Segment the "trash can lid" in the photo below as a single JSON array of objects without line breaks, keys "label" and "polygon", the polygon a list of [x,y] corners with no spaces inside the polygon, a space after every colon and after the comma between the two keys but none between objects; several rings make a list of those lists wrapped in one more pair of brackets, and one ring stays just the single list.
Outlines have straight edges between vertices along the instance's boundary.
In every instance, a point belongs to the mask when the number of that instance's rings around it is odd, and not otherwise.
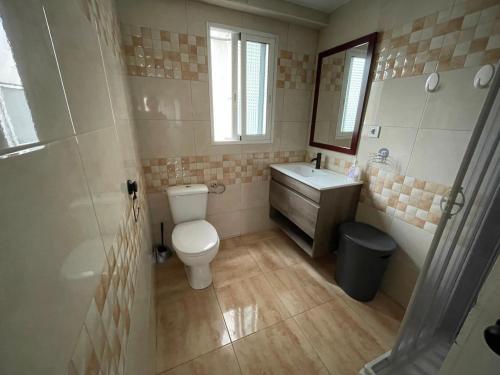
[{"label": "trash can lid", "polygon": [[368,224],[354,222],[342,223],[339,229],[341,234],[348,238],[355,243],[366,248],[373,250],[387,252],[391,252],[395,250],[397,246],[396,242],[387,234]]}]

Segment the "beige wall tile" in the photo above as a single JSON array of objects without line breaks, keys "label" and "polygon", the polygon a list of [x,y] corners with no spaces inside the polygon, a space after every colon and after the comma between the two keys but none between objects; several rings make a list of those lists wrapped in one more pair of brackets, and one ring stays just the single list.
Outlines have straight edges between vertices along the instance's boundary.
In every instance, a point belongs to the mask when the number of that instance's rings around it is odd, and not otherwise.
[{"label": "beige wall tile", "polygon": [[440,73],[440,85],[437,91],[429,95],[428,100],[420,127],[425,128],[460,130],[473,130],[487,94],[488,89],[476,89],[473,85],[473,81],[478,68],[467,68]]},{"label": "beige wall tile", "polygon": [[424,87],[426,77],[422,76],[407,78],[385,80],[381,95],[377,120],[378,125],[387,126],[418,127],[421,119],[427,95]]},{"label": "beige wall tile", "polygon": [[67,98],[76,132],[81,133],[110,126],[114,123],[107,83],[95,26],[87,19],[77,3],[61,1],[53,1],[45,3],[45,9],[51,30],[51,34],[61,73]]},{"label": "beige wall tile", "polygon": [[[25,95],[31,114],[32,121],[28,117],[23,121],[14,121],[13,126],[14,138],[8,142],[4,141],[11,138],[2,127],[0,131],[0,153],[5,153],[13,147],[66,138],[74,133],[53,51],[49,34],[43,14],[41,3],[32,0],[25,2],[8,2],[2,10],[2,18],[5,23],[3,27],[9,31],[7,37],[10,45],[14,46],[13,56],[24,88]],[[26,128],[31,130],[28,135],[25,131]],[[24,38],[27,34],[31,38]],[[25,17],[20,17],[21,13]]]},{"label": "beige wall tile", "polygon": [[248,183],[241,185],[241,207],[244,209],[248,208],[261,207],[268,207],[269,203],[269,181],[264,181],[260,182]]},{"label": "beige wall tile", "polygon": [[275,224],[269,217],[269,209],[268,205],[263,207],[254,207],[241,210],[241,214],[240,218],[241,222],[241,234],[253,233],[274,228],[275,228]]},{"label": "beige wall tile", "polygon": [[287,89],[280,88],[276,88],[275,91],[275,106],[274,104],[275,118],[274,116],[275,123],[282,121],[283,121],[284,115],[283,110],[284,104],[284,100],[285,90]]},{"label": "beige wall tile", "polygon": [[397,243],[400,248],[407,256],[412,263],[419,269],[421,269],[423,265],[433,238],[433,235],[419,228],[409,224],[399,219],[395,218],[392,222],[388,232]]},{"label": "beige wall tile", "polygon": [[385,28],[383,29],[391,28],[398,25],[410,22],[415,19],[440,11],[452,6],[454,1],[452,0],[425,0],[417,3],[410,1],[386,0],[381,2],[379,28]]},{"label": "beige wall tile", "polygon": [[310,121],[311,106],[312,94],[310,90],[304,90],[284,89],[283,121]]},{"label": "beige wall tile", "polygon": [[134,115],[136,119],[179,120],[189,120],[193,119],[193,106],[191,96],[191,92],[190,81],[176,80],[170,80],[147,77],[129,77],[133,101]]},{"label": "beige wall tile", "polygon": [[308,140],[308,122],[283,122],[278,125],[278,132],[279,144],[278,149],[284,151],[300,150],[306,147]]},{"label": "beige wall tile", "polygon": [[123,167],[121,163],[119,151],[114,128],[108,126],[108,128],[83,134],[77,137],[80,154],[88,185],[91,193],[93,205],[101,234],[107,251],[109,250],[114,241],[120,225],[123,214],[125,212],[129,198],[126,192],[125,182],[129,177],[125,175]]},{"label": "beige wall tile", "polygon": [[159,0],[146,0],[139,3],[133,0],[119,1],[118,10],[120,21],[125,23],[141,25],[147,25],[156,28],[161,29],[168,25],[170,30],[178,32],[187,32],[187,25],[186,4],[186,0],[173,0],[166,2]]},{"label": "beige wall tile", "polygon": [[221,194],[209,194],[208,198],[207,215],[214,215],[226,212],[237,211],[242,207],[243,203],[242,194],[242,187],[249,184],[235,184],[226,186],[225,192]]},{"label": "beige wall tile", "polygon": [[378,114],[380,103],[381,97],[383,90],[384,81],[374,81],[371,85],[368,98],[367,99],[367,103],[366,110],[364,116],[364,124],[369,125],[377,125]]},{"label": "beige wall tile", "polygon": [[209,84],[206,82],[190,81],[191,89],[193,112],[193,120],[202,120],[209,121],[211,120],[210,109]]},{"label": "beige wall tile", "polygon": [[203,36],[207,34],[207,22],[219,23],[228,25],[241,26],[244,13],[239,12],[224,8],[213,6],[195,1],[187,0],[187,21],[188,33]]},{"label": "beige wall tile", "polygon": [[298,25],[294,24],[290,24],[289,27],[287,49],[296,52],[300,52],[305,53],[312,54],[316,53],[317,49],[318,31],[313,29]]},{"label": "beige wall tile", "polygon": [[[376,31],[379,17],[381,0],[368,1],[362,0],[353,0],[348,3],[336,9],[334,13],[330,15],[330,20],[329,25],[320,31],[318,46],[318,51],[323,51],[354,39]],[[352,27],[353,20],[356,20],[356,28]]]},{"label": "beige wall tile", "polygon": [[416,140],[408,168],[407,174],[423,180],[431,181],[450,186],[452,185],[466,149],[471,133],[470,131],[458,131],[425,129],[419,129]]},{"label": "beige wall tile", "polygon": [[241,215],[240,211],[236,211],[232,212],[224,213],[212,215],[207,216],[207,221],[211,223],[216,229],[220,238],[222,239],[237,236],[241,234]]},{"label": "beige wall tile", "polygon": [[141,158],[167,157],[191,155],[195,155],[194,126],[194,122],[186,121],[145,120],[144,120],[137,120],[137,135]]},{"label": "beige wall tile", "polygon": [[379,211],[372,207],[366,204],[360,202],[358,205],[356,215],[356,221],[368,224],[373,226],[384,232],[388,232],[391,226],[392,220],[393,222],[393,217],[383,212]]},{"label": "beige wall tile", "polygon": [[369,164],[370,158],[370,154],[376,154],[382,148],[390,149],[391,165],[387,168],[396,173],[405,174],[410,160],[412,149],[416,139],[417,132],[417,128],[410,128],[385,126],[381,128],[379,138],[366,137],[367,126],[364,130],[358,147],[357,158],[359,163],[364,166]]},{"label": "beige wall tile", "polygon": [[2,372],[13,373],[60,373],[64,372],[83,324],[89,303],[93,295],[106,259],[89,193],[87,189],[75,138],[47,145],[40,149],[33,149],[23,154],[0,160],[0,173],[5,179],[2,190],[1,211],[8,220],[3,221],[1,233],[2,249],[0,256],[0,276],[3,287],[3,300],[9,302],[1,304],[0,310],[4,323],[0,328],[2,337],[9,342],[9,349],[1,351]]},{"label": "beige wall tile", "polygon": [[418,269],[403,257],[399,257],[397,253],[392,258],[384,275],[380,289],[388,295],[402,306],[407,307],[419,273]]}]

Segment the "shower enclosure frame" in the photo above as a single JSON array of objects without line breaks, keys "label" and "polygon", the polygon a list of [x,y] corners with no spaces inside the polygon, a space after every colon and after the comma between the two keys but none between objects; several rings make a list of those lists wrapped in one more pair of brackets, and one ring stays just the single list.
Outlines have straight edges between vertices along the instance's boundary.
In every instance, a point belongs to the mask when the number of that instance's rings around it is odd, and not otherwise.
[{"label": "shower enclosure frame", "polygon": [[428,255],[419,277],[397,339],[393,349],[368,364],[361,370],[360,374],[437,374],[476,299],[480,289],[500,252],[500,234],[498,230],[498,222],[500,215],[500,74],[496,74],[487,97],[477,121],[456,178],[446,201],[442,217],[430,247]]}]

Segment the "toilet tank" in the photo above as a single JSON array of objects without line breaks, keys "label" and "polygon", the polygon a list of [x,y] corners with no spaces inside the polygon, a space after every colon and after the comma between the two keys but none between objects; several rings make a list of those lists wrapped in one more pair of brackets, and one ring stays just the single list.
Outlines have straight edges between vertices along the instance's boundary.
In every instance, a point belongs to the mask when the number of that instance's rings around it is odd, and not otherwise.
[{"label": "toilet tank", "polygon": [[202,184],[193,184],[191,185],[180,185],[167,188],[167,192],[170,208],[174,223],[176,224],[189,221],[205,219],[206,215],[208,192],[207,186]]}]

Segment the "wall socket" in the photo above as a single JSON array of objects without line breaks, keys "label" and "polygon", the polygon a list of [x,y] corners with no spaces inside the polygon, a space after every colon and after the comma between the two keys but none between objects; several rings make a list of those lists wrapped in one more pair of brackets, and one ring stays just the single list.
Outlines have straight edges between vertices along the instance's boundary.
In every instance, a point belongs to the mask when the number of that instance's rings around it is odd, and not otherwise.
[{"label": "wall socket", "polygon": [[375,138],[379,138],[380,132],[381,127],[379,126],[374,126],[372,125],[367,127],[367,136],[370,137]]}]

